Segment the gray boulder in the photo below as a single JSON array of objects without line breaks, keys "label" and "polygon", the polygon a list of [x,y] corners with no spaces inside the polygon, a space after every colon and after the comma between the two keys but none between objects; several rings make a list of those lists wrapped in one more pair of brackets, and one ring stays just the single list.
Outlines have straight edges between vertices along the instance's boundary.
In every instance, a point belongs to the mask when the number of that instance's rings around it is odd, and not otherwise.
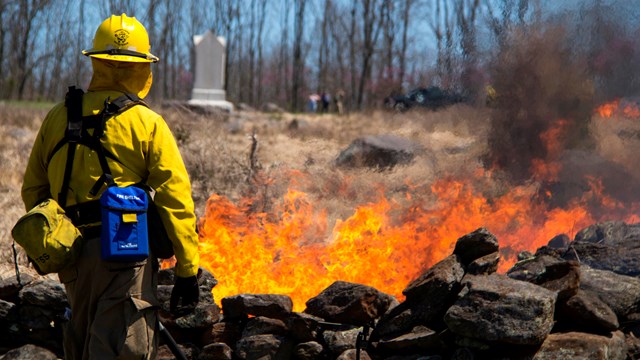
[{"label": "gray boulder", "polygon": [[306,303],[305,313],[322,318],[326,321],[353,325],[358,326],[364,325],[382,316],[389,308],[392,302],[392,297],[369,286],[341,281],[336,281],[316,296],[310,299]]},{"label": "gray boulder", "polygon": [[27,344],[17,348],[13,349],[4,354],[5,355],[0,356],[0,360],[55,360],[59,357],[54,353],[44,348],[31,344]]},{"label": "gray boulder", "polygon": [[291,298],[285,295],[267,294],[240,294],[238,295],[226,297],[221,300],[222,308],[225,318],[226,319],[245,318],[249,315],[260,316],[277,319],[286,319],[288,315],[292,312],[293,304]]},{"label": "gray boulder", "polygon": [[560,302],[556,308],[556,318],[560,321],[567,327],[575,328],[590,329],[594,332],[598,333],[614,331],[619,328],[619,321],[614,311],[603,301],[597,296],[588,291],[579,290],[577,294],[571,297],[564,302]]},{"label": "gray boulder", "polygon": [[475,260],[487,255],[498,252],[499,251],[499,247],[497,238],[485,228],[480,228],[459,238],[456,243],[453,253],[459,256],[461,263],[466,266]]},{"label": "gray boulder", "polygon": [[580,268],[580,273],[581,279],[580,288],[596,295],[614,311],[620,321],[626,320],[627,316],[636,313],[640,312],[640,279],[635,277],[620,275],[611,271],[593,269],[583,264]]},{"label": "gray boulder", "polygon": [[533,358],[533,360],[581,359],[588,360],[622,360],[626,359],[627,346],[626,346],[624,334],[620,331],[616,331],[607,336],[578,332],[556,333],[549,335]]},{"label": "gray boulder", "polygon": [[404,138],[392,135],[378,135],[376,136],[366,136],[356,139],[345,149],[341,151],[335,161],[336,166],[352,168],[365,167],[383,169],[390,169],[397,165],[406,164],[412,162],[420,146]]},{"label": "gray boulder", "polygon": [[622,275],[635,276],[640,276],[640,224],[629,224],[619,221],[611,221],[592,225],[582,230],[576,234],[574,242],[571,245],[571,251],[567,251],[564,256],[566,259],[578,260],[583,264],[587,265],[595,269],[608,270]]},{"label": "gray boulder", "polygon": [[270,334],[264,334],[262,335],[257,335],[241,338],[236,344],[236,348],[235,355],[240,359],[245,360],[262,359],[285,360],[291,359],[293,343],[287,339],[283,337]]},{"label": "gray boulder", "polygon": [[556,297],[555,293],[544,288],[527,282],[511,279],[504,275],[493,274],[486,276],[465,276],[463,287],[455,304],[449,308],[445,315],[444,320],[450,330],[454,333],[461,336],[482,341],[524,345],[530,345],[541,344],[550,332],[554,323],[553,319]]}]

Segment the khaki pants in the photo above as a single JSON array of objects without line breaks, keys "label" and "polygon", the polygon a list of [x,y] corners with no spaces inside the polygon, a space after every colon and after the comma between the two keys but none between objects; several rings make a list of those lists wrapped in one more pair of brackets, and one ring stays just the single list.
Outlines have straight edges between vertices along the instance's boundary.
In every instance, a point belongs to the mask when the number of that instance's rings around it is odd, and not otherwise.
[{"label": "khaki pants", "polygon": [[157,274],[158,264],[151,256],[147,261],[130,263],[103,262],[100,257],[100,238],[85,240],[81,256],[75,265],[58,273],[60,280],[64,285],[71,308],[71,317],[64,329],[64,351],[66,360],[87,359],[155,359],[158,341],[156,304]]}]

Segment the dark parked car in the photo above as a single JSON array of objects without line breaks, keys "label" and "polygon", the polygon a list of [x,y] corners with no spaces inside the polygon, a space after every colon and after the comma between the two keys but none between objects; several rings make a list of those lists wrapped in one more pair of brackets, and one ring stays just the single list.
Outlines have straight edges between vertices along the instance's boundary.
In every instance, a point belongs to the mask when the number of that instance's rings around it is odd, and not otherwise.
[{"label": "dark parked car", "polygon": [[385,98],[384,103],[385,107],[398,111],[405,111],[415,107],[422,107],[434,110],[451,105],[462,102],[466,100],[464,96],[460,94],[442,89],[436,86],[433,86],[428,88],[417,88],[404,95],[392,96]]}]

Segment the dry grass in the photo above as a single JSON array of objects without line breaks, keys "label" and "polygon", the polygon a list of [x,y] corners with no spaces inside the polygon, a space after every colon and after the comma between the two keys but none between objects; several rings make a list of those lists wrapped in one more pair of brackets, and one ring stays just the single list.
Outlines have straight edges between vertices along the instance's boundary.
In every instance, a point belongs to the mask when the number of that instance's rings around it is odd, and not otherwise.
[{"label": "dry grass", "polygon": [[[203,217],[209,196],[213,194],[221,195],[236,203],[248,197],[254,197],[253,210],[268,212],[282,200],[289,187],[305,192],[316,208],[326,211],[329,232],[336,220],[351,217],[358,206],[377,201],[381,191],[387,200],[404,203],[408,193],[423,195],[428,207],[430,187],[435,181],[447,177],[475,178],[470,174],[481,168],[489,147],[491,119],[495,110],[457,105],[437,112],[415,111],[401,114],[379,111],[338,116],[334,115],[245,112],[229,114],[198,114],[182,107],[170,107],[158,109],[174,132],[191,178],[197,217]],[[17,109],[6,105],[0,105],[3,116],[0,120],[0,134],[3,140],[0,144],[0,201],[4,214],[0,221],[0,262],[12,261],[10,229],[24,212],[20,194],[23,171],[35,136],[46,111]],[[358,137],[377,134],[393,134],[413,141],[423,148],[411,164],[384,171],[365,169],[347,169],[334,166],[334,161],[339,153]],[[608,161],[621,165],[632,177],[640,177],[640,172],[635,165],[640,148],[640,128],[635,119],[603,119],[596,116],[590,128],[597,154]],[[488,198],[501,196],[512,186],[497,175],[485,184],[478,184]],[[26,259],[22,254],[19,262],[24,263]]]},{"label": "dry grass", "polygon": [[0,218],[0,261],[4,262],[12,260],[11,239],[11,230],[13,225],[24,212],[24,208],[21,201],[20,192],[25,165],[30,153],[32,143],[35,138],[40,123],[46,112],[41,110],[29,110],[9,107],[0,105],[0,111],[3,115],[0,121],[0,170],[0,207],[4,215]]},{"label": "dry grass", "polygon": [[[240,112],[229,115],[195,113],[184,108],[173,107],[159,109],[174,133],[191,177],[197,216],[203,216],[207,199],[215,193],[236,201],[250,194],[261,197],[264,210],[286,192],[287,188],[294,179],[321,207],[326,209],[330,220],[350,216],[355,206],[374,200],[378,188],[385,188],[387,197],[402,196],[408,184],[422,186],[445,174],[460,173],[480,165],[479,158],[484,151],[484,136],[488,122],[488,112],[460,105],[436,113],[419,111],[402,114],[374,112],[341,116],[336,115]],[[0,110],[4,115],[0,121],[0,155],[2,170],[0,174],[0,201],[4,214],[0,221],[0,237],[1,261],[11,261],[11,227],[24,212],[20,196],[21,180],[33,141],[46,111],[18,109],[3,104]],[[412,164],[385,171],[342,169],[333,166],[333,161],[342,149],[360,135],[393,134],[407,138],[425,147]],[[251,159],[253,140],[258,146]],[[339,191],[340,197],[333,196]]]}]

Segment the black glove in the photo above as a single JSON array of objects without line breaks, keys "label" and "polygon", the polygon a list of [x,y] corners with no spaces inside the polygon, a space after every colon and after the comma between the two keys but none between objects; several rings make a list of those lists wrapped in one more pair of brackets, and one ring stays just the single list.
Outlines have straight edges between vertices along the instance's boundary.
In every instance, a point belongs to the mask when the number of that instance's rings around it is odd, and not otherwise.
[{"label": "black glove", "polygon": [[[199,296],[200,298],[197,276],[193,276],[185,278],[176,276],[175,284],[173,288],[170,300],[170,309],[171,313],[177,316],[182,316],[193,312],[199,301]],[[180,305],[179,307],[180,300],[182,300]]]}]

